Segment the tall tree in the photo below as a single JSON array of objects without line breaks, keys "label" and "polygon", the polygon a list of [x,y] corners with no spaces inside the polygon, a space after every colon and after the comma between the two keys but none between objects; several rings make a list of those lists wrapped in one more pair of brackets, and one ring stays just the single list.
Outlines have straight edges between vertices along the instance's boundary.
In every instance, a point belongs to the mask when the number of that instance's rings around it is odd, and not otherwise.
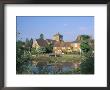
[{"label": "tall tree", "polygon": [[40,35],[40,39],[44,39],[44,34],[41,33]]},{"label": "tall tree", "polygon": [[88,35],[81,35],[82,40],[89,40],[90,38],[90,36]]},{"label": "tall tree", "polygon": [[16,41],[18,41],[20,37],[21,32],[20,34],[20,32],[16,32]]},{"label": "tall tree", "polygon": [[53,45],[52,44],[48,44],[46,47],[46,53],[52,53],[53,49]]},{"label": "tall tree", "polygon": [[91,37],[88,35],[79,35],[76,40],[78,41],[89,40],[90,40]]},{"label": "tall tree", "polygon": [[25,48],[30,51],[32,47],[33,39],[31,38],[30,40],[27,38],[26,37]]},{"label": "tall tree", "polygon": [[82,42],[80,46],[83,53],[82,55],[82,59],[81,63],[80,68],[82,74],[93,74],[94,72],[94,56],[92,50],[93,52],[93,50],[90,45],[90,39],[89,41],[90,37],[88,36],[83,36],[83,38]]}]

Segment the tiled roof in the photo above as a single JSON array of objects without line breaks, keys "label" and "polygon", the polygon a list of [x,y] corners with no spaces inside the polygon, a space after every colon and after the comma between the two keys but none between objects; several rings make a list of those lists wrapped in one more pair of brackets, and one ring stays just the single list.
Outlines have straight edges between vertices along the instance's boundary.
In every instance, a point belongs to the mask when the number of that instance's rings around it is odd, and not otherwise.
[{"label": "tiled roof", "polygon": [[76,41],[78,40],[71,42],[73,43],[81,43],[81,41]]},{"label": "tiled roof", "polygon": [[47,39],[45,40],[49,43],[50,43],[54,44],[56,41],[57,40]]},{"label": "tiled roof", "polygon": [[47,40],[41,39],[36,39],[37,42],[39,46],[44,47],[47,45],[49,44],[45,41]]},{"label": "tiled roof", "polygon": [[63,42],[57,41],[56,43],[55,41],[54,47],[70,47],[71,46],[71,42]]},{"label": "tiled roof", "polygon": [[71,46],[71,42],[64,42],[64,46],[66,47],[70,47]]}]

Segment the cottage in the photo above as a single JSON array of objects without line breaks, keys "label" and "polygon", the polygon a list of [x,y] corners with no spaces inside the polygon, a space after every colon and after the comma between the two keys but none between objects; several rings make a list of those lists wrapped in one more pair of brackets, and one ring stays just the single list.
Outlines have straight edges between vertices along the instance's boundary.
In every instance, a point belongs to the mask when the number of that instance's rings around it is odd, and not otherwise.
[{"label": "cottage", "polygon": [[48,44],[46,40],[42,39],[37,39],[33,41],[32,47],[36,48],[43,47],[47,46]]},{"label": "cottage", "polygon": [[78,41],[73,41],[71,44],[73,48],[72,47],[73,52],[80,52],[80,43],[82,42]]},{"label": "cottage", "polygon": [[72,49],[71,42],[62,42],[58,41],[54,44],[53,51],[58,54],[59,54],[72,52]]}]

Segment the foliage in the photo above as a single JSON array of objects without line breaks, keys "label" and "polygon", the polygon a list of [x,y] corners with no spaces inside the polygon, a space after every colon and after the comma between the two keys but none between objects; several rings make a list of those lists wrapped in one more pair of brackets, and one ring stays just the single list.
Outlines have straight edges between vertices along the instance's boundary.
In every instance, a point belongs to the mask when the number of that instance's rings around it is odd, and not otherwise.
[{"label": "foliage", "polygon": [[53,45],[52,44],[48,44],[45,48],[46,48],[46,53],[52,53],[53,51]]},{"label": "foliage", "polygon": [[41,33],[40,35],[40,39],[44,39],[44,34]]},{"label": "foliage", "polygon": [[83,41],[80,46],[82,51],[85,53],[88,53],[86,52],[90,51],[91,48],[90,47],[89,43],[87,41]]},{"label": "foliage", "polygon": [[82,40],[89,40],[90,38],[90,36],[88,35],[81,35]]},{"label": "foliage", "polygon": [[72,71],[76,74],[80,74],[80,68],[77,68]]},{"label": "foliage", "polygon": [[21,41],[17,41],[16,44],[16,70],[18,74],[21,74],[25,71],[30,72],[29,67],[29,62],[31,59],[31,53],[25,49],[25,42]]},{"label": "foliage", "polygon": [[30,40],[26,38],[25,47],[25,49],[31,51],[33,41],[32,37]]},{"label": "foliage", "polygon": [[92,47],[90,45],[90,40],[87,39],[90,37],[85,36],[87,37],[83,37],[85,38],[82,42],[80,46],[83,54],[82,53],[82,58],[80,68],[81,73],[84,74],[93,74],[94,72],[94,56]]},{"label": "foliage", "polygon": [[94,57],[90,57],[85,60],[87,61],[83,61],[80,66],[81,72],[83,74],[94,74]]},{"label": "foliage", "polygon": [[82,57],[80,67],[80,72],[83,74],[93,74],[94,72],[94,59],[93,50],[90,44],[90,36],[86,35],[82,35],[82,40],[80,45],[82,53]]},{"label": "foliage", "polygon": [[37,52],[36,48],[32,47],[31,49],[31,53],[32,55],[36,55],[37,53]]},{"label": "foliage", "polygon": [[36,51],[38,54],[42,54],[46,53],[46,48],[44,47],[40,47],[36,49]]}]

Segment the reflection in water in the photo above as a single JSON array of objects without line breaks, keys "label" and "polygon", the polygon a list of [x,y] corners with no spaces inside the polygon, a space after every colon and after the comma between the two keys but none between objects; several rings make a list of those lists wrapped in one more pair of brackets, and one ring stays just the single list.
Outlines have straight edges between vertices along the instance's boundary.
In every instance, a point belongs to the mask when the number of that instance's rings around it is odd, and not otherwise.
[{"label": "reflection in water", "polygon": [[74,69],[74,64],[69,62],[70,63],[66,62],[65,63],[55,64],[39,65],[35,65],[33,64],[31,68],[33,74],[59,74],[68,73],[72,73],[72,72]]}]

